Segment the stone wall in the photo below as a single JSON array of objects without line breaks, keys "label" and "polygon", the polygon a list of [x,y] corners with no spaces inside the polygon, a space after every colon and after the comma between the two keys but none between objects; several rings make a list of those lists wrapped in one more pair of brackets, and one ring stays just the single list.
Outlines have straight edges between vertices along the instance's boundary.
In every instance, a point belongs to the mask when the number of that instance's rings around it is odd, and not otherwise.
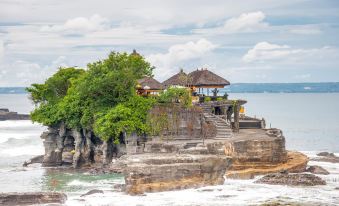
[{"label": "stone wall", "polygon": [[184,139],[201,138],[202,132],[202,121],[203,115],[202,111],[200,107],[194,106],[191,108],[184,108],[180,106],[176,105],[158,105],[153,108],[149,113],[149,117],[152,125],[152,136],[164,139]]}]

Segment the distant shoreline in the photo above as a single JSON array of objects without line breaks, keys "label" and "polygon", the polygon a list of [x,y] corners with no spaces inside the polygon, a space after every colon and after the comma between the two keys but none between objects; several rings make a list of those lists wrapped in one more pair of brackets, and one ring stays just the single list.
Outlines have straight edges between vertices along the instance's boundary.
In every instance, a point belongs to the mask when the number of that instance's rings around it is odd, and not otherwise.
[{"label": "distant shoreline", "polygon": [[[220,89],[221,93],[275,93],[339,93],[339,82],[322,82],[318,83],[234,83],[224,89]],[[0,87],[0,94],[27,94],[24,87]]]}]

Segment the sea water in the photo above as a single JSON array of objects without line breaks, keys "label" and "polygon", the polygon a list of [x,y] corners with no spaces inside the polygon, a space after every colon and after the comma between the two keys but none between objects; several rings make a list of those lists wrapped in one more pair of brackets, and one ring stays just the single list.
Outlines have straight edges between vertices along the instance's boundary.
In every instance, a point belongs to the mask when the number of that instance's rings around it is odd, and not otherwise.
[{"label": "sea water", "polygon": [[[124,182],[123,177],[119,175],[106,174],[102,175],[94,175],[79,173],[71,170],[62,172],[51,168],[41,168],[39,164],[34,164],[28,167],[21,167],[24,161],[36,155],[43,154],[44,150],[40,135],[46,128],[38,124],[34,124],[28,120],[22,121],[0,121],[0,192],[54,191],[65,192],[68,196],[67,205],[180,205],[257,205],[269,200],[278,200],[290,202],[309,203],[316,203],[322,205],[339,205],[339,191],[334,189],[339,186],[339,164],[310,161],[309,165],[320,165],[329,171],[331,175],[319,175],[328,182],[326,186],[306,187],[295,187],[259,184],[255,184],[253,180],[236,180],[226,179],[224,185],[212,186],[196,189],[155,193],[148,193],[144,196],[130,196],[120,192],[114,192],[113,186]],[[250,94],[240,93],[238,94],[230,94],[230,98],[245,99],[249,102],[245,105],[246,114],[258,117],[264,117],[268,127],[276,127],[282,129],[286,138],[287,149],[302,151],[310,157],[314,157],[318,151],[334,152],[339,155],[339,98],[339,94],[334,93],[328,94]],[[13,94],[9,95],[0,95],[0,108],[4,107],[22,113],[27,113],[34,107],[25,94]],[[92,189],[102,189],[105,194],[95,194],[84,197],[79,196]]]}]

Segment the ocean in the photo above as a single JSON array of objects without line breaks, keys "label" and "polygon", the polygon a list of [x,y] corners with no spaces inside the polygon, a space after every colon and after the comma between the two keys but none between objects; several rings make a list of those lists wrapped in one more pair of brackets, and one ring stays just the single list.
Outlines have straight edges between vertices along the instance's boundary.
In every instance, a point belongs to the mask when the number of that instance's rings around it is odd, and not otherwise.
[{"label": "ocean", "polygon": [[[83,174],[72,170],[61,172],[52,168],[42,168],[38,163],[25,168],[21,166],[23,162],[36,155],[43,154],[44,150],[40,135],[46,128],[28,120],[21,121],[0,121],[0,192],[51,191],[65,192],[68,196],[67,205],[145,205],[180,205],[184,206],[201,205],[257,205],[269,200],[278,200],[323,205],[339,205],[339,192],[333,188],[339,187],[339,164],[316,162],[310,161],[309,165],[319,165],[330,171],[330,175],[319,175],[327,181],[327,186],[305,187],[295,187],[255,184],[253,180],[238,180],[226,179],[224,185],[178,191],[154,193],[148,193],[144,196],[129,196],[121,192],[113,191],[114,184],[124,183],[122,175],[97,175]],[[339,156],[339,97],[339,93],[231,93],[229,99],[244,99],[248,101],[244,108],[247,115],[265,118],[267,127],[274,127],[282,129],[286,138],[286,149],[301,151],[311,157],[315,156],[317,152],[323,151],[334,152]],[[0,108],[5,108],[22,113],[27,113],[34,108],[27,96],[27,94],[0,94]],[[102,189],[105,194],[96,194],[80,198],[80,195],[92,189]]]}]

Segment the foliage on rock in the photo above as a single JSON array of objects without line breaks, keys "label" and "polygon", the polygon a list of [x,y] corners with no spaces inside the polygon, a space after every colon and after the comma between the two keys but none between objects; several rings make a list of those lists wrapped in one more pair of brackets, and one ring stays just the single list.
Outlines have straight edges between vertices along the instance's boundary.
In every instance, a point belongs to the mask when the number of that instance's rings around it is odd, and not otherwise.
[{"label": "foliage on rock", "polygon": [[137,54],[132,54],[111,52],[107,59],[88,64],[88,70],[72,68],[60,68],[58,72],[48,79],[42,84],[32,84],[27,90],[36,106],[35,110],[30,114],[33,121],[41,123],[47,126],[53,126],[64,122],[68,128],[77,129],[88,129],[93,130],[100,137],[106,140],[117,137],[119,132],[133,132],[131,131],[142,132],[147,131],[145,124],[146,115],[154,100],[146,100],[135,96],[135,87],[137,80],[144,76],[151,76],[154,68],[141,56]]},{"label": "foliage on rock", "polygon": [[192,97],[190,92],[187,88],[183,88],[171,87],[169,88],[160,94],[159,99],[158,101],[161,103],[179,103],[183,106],[187,108],[192,106]]}]

